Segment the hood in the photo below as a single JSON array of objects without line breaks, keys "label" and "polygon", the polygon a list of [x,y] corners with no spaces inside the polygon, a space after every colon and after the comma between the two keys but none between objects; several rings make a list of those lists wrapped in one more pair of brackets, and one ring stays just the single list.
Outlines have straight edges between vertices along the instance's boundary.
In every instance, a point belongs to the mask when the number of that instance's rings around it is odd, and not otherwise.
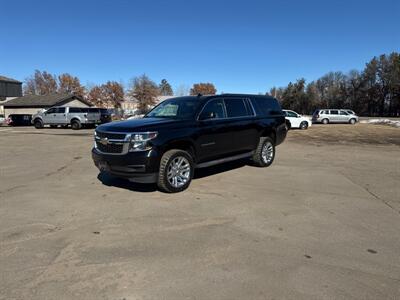
[{"label": "hood", "polygon": [[117,121],[101,125],[96,128],[100,131],[119,132],[129,132],[138,131],[157,130],[157,127],[172,123],[177,121],[175,119],[161,118],[141,118],[139,119],[134,119],[123,121]]}]

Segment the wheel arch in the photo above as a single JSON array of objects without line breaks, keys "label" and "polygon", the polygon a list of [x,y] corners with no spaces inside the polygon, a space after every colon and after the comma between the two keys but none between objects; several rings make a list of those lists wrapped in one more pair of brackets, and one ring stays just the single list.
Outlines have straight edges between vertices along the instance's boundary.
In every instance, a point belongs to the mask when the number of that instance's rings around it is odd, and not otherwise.
[{"label": "wheel arch", "polygon": [[176,141],[171,141],[169,142],[163,147],[162,152],[165,153],[165,152],[173,149],[177,149],[189,152],[191,155],[194,161],[196,161],[196,150],[194,142],[189,140],[174,140]]},{"label": "wheel arch", "polygon": [[262,137],[270,137],[273,141],[275,145],[276,143],[276,139],[277,135],[276,130],[275,128],[266,128],[263,132],[261,136]]}]

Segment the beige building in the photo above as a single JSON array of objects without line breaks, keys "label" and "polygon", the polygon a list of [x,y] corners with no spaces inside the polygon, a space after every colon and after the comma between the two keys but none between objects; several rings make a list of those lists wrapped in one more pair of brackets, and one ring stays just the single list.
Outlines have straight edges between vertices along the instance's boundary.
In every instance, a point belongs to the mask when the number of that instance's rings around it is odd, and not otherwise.
[{"label": "beige building", "polygon": [[47,109],[53,106],[63,106],[84,107],[88,107],[93,105],[88,102],[81,97],[69,94],[51,94],[49,95],[28,95],[12,99],[4,103],[4,110],[6,119],[10,114],[27,114],[32,115],[36,113],[42,109]]}]

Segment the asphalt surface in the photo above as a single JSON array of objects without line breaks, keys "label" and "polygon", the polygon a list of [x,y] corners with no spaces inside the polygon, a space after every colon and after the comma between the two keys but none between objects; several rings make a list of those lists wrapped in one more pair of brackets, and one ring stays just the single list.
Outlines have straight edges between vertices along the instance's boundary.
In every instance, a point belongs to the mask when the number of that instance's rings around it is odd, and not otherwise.
[{"label": "asphalt surface", "polygon": [[73,131],[68,129],[0,128],[0,299],[302,299],[400,299],[400,156],[400,129],[374,125],[344,125],[314,126],[306,131],[291,130],[285,143],[278,147],[274,164],[268,168],[258,168],[237,162],[196,172],[196,177],[187,191],[177,194],[163,194],[153,185],[136,185],[126,181],[99,175],[91,160],[92,130]]}]

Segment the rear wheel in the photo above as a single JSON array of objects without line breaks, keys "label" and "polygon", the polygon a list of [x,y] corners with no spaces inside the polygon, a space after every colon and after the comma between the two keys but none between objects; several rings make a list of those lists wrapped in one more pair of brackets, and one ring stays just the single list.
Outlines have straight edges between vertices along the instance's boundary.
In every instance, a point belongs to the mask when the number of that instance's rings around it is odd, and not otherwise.
[{"label": "rear wheel", "polygon": [[353,118],[349,120],[349,123],[353,125],[356,123],[356,120]]},{"label": "rear wheel", "polygon": [[322,120],[322,124],[326,124],[325,125],[329,123],[329,120],[325,118],[325,119]]},{"label": "rear wheel", "polygon": [[259,143],[253,155],[253,160],[256,165],[256,166],[263,167],[267,167],[271,165],[273,163],[275,155],[275,146],[273,140],[269,137],[261,137],[259,141]]},{"label": "rear wheel", "polygon": [[302,123],[301,121],[300,128],[300,129],[304,130],[308,128],[308,122],[307,121],[303,121]]},{"label": "rear wheel", "polygon": [[82,126],[79,120],[74,120],[71,122],[71,126],[73,130],[79,130]]},{"label": "rear wheel", "polygon": [[40,129],[44,127],[44,125],[42,121],[43,120],[37,119],[34,121],[34,125],[36,129]]},{"label": "rear wheel", "polygon": [[186,189],[190,184],[194,171],[194,165],[193,160],[189,153],[183,150],[173,149],[165,152],[161,159],[159,172],[157,185],[161,190],[165,192],[172,193],[180,192]]}]

